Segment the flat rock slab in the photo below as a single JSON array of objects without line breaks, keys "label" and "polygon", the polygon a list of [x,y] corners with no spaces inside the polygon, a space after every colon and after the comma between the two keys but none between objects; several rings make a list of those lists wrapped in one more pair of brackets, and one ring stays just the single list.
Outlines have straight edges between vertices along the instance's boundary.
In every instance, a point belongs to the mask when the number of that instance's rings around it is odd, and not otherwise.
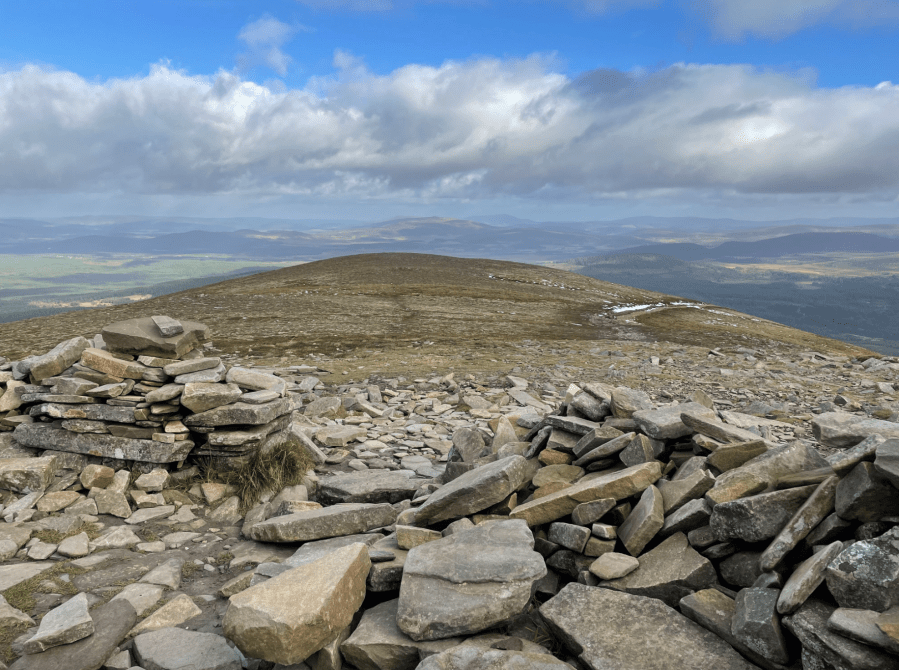
[{"label": "flat rock slab", "polygon": [[[112,654],[134,624],[137,617],[133,606],[125,600],[117,600],[100,606],[91,612],[95,629],[94,634],[72,643],[52,648],[38,654],[23,656],[10,666],[10,670],[98,670]],[[145,670],[152,670],[147,665]]]},{"label": "flat rock slab", "polygon": [[458,477],[436,491],[415,511],[415,524],[426,525],[447,520],[458,518],[479,512],[500,502],[531,479],[537,470],[534,465],[519,455],[513,455],[479,467]]},{"label": "flat rock slab", "polygon": [[169,627],[139,635],[134,638],[133,649],[135,660],[145,670],[241,670],[242,666],[239,654],[227,644],[225,638],[215,634],[189,631],[173,627]]},{"label": "flat rock slab", "polygon": [[152,440],[134,439],[104,434],[82,434],[56,428],[46,424],[19,424],[14,433],[16,441],[21,445],[123,460],[132,460],[155,463],[168,463],[183,461],[193,448],[195,444],[189,440],[178,441],[171,444],[162,443]]},{"label": "flat rock slab", "polygon": [[712,511],[710,523],[713,532],[719,541],[739,539],[749,542],[758,542],[771,539],[776,536],[815,490],[816,486],[804,486],[746,497],[716,505]]},{"label": "flat rock slab", "polygon": [[396,521],[397,511],[389,504],[348,503],[335,505],[319,509],[309,510],[272,518],[254,525],[249,530],[250,538],[257,541],[270,542],[303,542],[366,532],[373,529],[389,526]]},{"label": "flat rock slab", "polygon": [[812,430],[816,439],[826,446],[836,448],[844,448],[854,446],[874,434],[878,434],[885,438],[899,438],[899,424],[884,420],[872,419],[843,412],[828,412],[816,416],[812,421]]},{"label": "flat rock slab", "polygon": [[856,542],[839,553],[826,568],[825,573],[828,589],[841,607],[867,609],[882,612],[899,603],[899,528],[894,528],[875,539]]},{"label": "flat rock slab", "polygon": [[525,523],[519,519],[484,524],[411,549],[406,559],[400,590],[397,619],[400,629],[415,640],[433,640],[479,632],[520,614],[525,610],[536,587],[536,582],[548,573],[542,556],[533,550],[533,536]]},{"label": "flat rock slab", "polygon": [[186,426],[194,426],[213,427],[227,425],[256,425],[267,424],[292,410],[292,402],[287,398],[280,398],[271,402],[256,404],[237,402],[189,416],[183,421]]},{"label": "flat rock slab", "polygon": [[8,565],[0,565],[0,592],[3,592],[53,567],[57,564],[54,562],[30,562]]},{"label": "flat rock slab", "polygon": [[756,666],[748,662],[728,644],[716,635],[698,625],[658,600],[574,583],[570,583],[539,609],[540,615],[572,654],[593,670],[670,670],[674,668],[688,668],[692,670],[757,670]]},{"label": "flat rock slab", "polygon": [[555,658],[551,655],[498,649],[484,649],[472,646],[461,646],[427,657],[415,670],[574,670],[571,665]]},{"label": "flat rock slab", "polygon": [[716,571],[710,561],[701,555],[689,545],[686,536],[682,533],[676,533],[639,558],[639,567],[622,578],[604,582],[603,586],[632,594],[658,599],[673,607],[684,597],[696,591],[712,587],[717,581]]},{"label": "flat rock slab", "polygon": [[316,561],[294,568],[232,596],[222,624],[225,635],[247,656],[284,664],[299,663],[323,647],[350,623],[365,598],[367,577],[371,566],[367,547],[359,542],[336,550]]},{"label": "flat rock slab", "polygon": [[108,349],[115,352],[169,358],[179,358],[195,348],[201,343],[208,340],[208,328],[201,323],[190,321],[180,321],[182,332],[167,336],[163,335],[151,317],[141,317],[107,325],[102,329],[101,333]]},{"label": "flat rock slab", "polygon": [[23,644],[23,651],[27,654],[35,654],[60,645],[71,643],[86,637],[94,633],[94,623],[88,609],[88,602],[86,594],[82,592],[47,613],[42,619],[36,633]]},{"label": "flat rock slab", "polygon": [[411,499],[416,491],[426,481],[417,477],[412,470],[398,470],[396,471],[367,471],[340,475],[321,480],[318,495],[319,501],[326,505],[342,502],[349,503],[396,503],[402,500]]},{"label": "flat rock slab", "polygon": [[695,416],[706,418],[711,421],[717,421],[717,413],[698,403],[690,402],[688,403],[659,408],[635,411],[632,417],[637,426],[646,436],[658,440],[672,439],[686,436],[692,434],[692,429],[685,425],[681,419],[681,412],[691,411]]}]

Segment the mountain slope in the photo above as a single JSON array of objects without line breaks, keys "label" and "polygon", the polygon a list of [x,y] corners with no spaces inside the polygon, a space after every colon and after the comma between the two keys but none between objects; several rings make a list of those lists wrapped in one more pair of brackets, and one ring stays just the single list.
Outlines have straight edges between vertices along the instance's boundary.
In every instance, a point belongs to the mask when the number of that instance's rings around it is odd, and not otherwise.
[{"label": "mountain slope", "polygon": [[783,344],[848,355],[871,354],[863,349],[721,308],[696,304],[686,305],[676,297],[605,282],[569,272],[519,263],[418,254],[392,253],[340,257],[244,277],[126,305],[68,313],[0,325],[0,354],[12,358],[44,351],[75,335],[93,336],[108,322],[144,315],[166,314],[175,318],[198,320],[210,326],[216,345],[227,351],[273,356],[362,347],[399,348],[427,340],[450,354],[465,347],[489,346],[502,347],[515,342],[590,342],[600,340],[664,341],[701,346],[766,346]]}]

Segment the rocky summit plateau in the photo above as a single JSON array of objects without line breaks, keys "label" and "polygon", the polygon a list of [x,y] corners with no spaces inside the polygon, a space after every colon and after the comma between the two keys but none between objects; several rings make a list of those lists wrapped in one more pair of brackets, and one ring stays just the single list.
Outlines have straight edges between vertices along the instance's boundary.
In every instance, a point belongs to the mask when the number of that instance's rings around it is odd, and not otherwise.
[{"label": "rocky summit plateau", "polygon": [[[899,361],[722,309],[518,264],[436,261],[426,282],[427,256],[395,255],[379,277],[358,257],[342,280],[331,261],[202,288],[209,300],[188,310],[193,292],[128,306],[3,325],[0,339],[0,499],[0,668],[19,670],[517,670],[521,669],[630,670],[883,670],[899,666]],[[281,301],[279,323],[265,321],[265,312]]]}]

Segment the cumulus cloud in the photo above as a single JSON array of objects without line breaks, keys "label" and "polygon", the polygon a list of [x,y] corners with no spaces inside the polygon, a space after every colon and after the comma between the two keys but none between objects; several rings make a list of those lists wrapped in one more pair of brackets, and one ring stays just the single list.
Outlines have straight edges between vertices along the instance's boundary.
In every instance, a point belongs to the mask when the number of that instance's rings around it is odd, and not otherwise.
[{"label": "cumulus cloud", "polygon": [[292,58],[282,50],[284,46],[302,26],[290,26],[278,20],[271,16],[267,15],[244,26],[238,34],[238,38],[245,43],[247,50],[238,57],[238,63],[241,69],[246,70],[261,64],[270,68],[283,77],[287,74],[287,70]]},{"label": "cumulus cloud", "polygon": [[718,195],[851,194],[860,199],[894,197],[899,183],[899,87],[886,82],[876,87],[815,88],[811,78],[759,71],[749,66],[680,64],[653,72],[594,70],[572,78],[554,71],[550,62],[539,57],[512,61],[486,58],[437,66],[408,65],[386,75],[375,75],[347,54],[338,54],[335,76],[312,81],[305,89],[278,91],[223,71],[210,77],[193,76],[159,65],[145,77],[98,82],[35,66],[0,73],[0,191],[41,193],[232,194],[423,201],[442,199],[537,198],[559,201],[648,197],[681,193]]},{"label": "cumulus cloud", "polygon": [[748,34],[770,38],[780,38],[808,27],[829,23],[841,26],[865,27],[899,22],[899,4],[893,0],[689,0],[688,6],[710,24],[718,35],[730,39],[738,39]]}]

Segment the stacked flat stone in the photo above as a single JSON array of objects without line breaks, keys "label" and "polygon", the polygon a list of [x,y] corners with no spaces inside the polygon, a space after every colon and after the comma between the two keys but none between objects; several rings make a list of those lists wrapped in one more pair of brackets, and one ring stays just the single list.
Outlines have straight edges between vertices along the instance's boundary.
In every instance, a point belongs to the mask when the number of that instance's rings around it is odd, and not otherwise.
[{"label": "stacked flat stone", "polygon": [[219,358],[203,356],[198,347],[209,338],[205,325],[158,315],[108,325],[93,342],[83,337],[72,338],[45,354],[11,364],[5,375],[11,378],[0,402],[9,397],[5,427],[14,429],[15,442],[22,447],[88,455],[109,459],[160,464],[183,462],[189,455],[244,460],[285,428],[295,407],[286,392],[286,383],[276,376],[245,368],[228,368]]}]

